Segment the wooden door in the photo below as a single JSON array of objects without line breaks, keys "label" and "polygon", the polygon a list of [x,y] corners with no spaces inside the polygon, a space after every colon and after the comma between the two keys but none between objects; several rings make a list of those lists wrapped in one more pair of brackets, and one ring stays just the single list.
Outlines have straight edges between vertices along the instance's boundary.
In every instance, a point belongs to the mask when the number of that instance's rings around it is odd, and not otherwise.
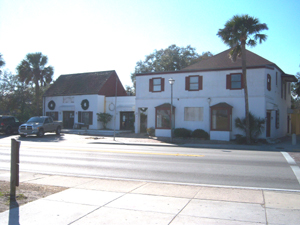
[{"label": "wooden door", "polygon": [[66,129],[73,129],[74,123],[74,111],[63,111],[63,127]]},{"label": "wooden door", "polygon": [[267,112],[266,125],[266,137],[270,137],[271,127],[271,112]]}]

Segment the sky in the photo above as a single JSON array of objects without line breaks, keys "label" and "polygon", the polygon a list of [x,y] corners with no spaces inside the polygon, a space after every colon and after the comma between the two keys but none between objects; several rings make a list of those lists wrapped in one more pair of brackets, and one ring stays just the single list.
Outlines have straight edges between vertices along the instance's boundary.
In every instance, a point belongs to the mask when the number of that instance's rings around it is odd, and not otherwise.
[{"label": "sky", "polygon": [[300,12],[300,0],[204,0],[111,0],[0,0],[0,51],[6,64],[3,69],[16,74],[16,67],[25,57],[29,53],[41,52],[48,57],[48,64],[54,67],[54,80],[63,74],[68,74],[111,70],[115,70],[120,78],[123,85],[132,86],[130,76],[138,61],[142,60],[156,49],[164,49],[173,44],[183,48],[190,45],[200,54],[207,51],[217,54],[228,48],[217,35],[218,30],[224,28],[225,23],[235,15],[248,14],[259,19],[261,23],[266,23],[269,29],[261,32],[268,35],[266,42],[247,49],[274,63],[282,69],[285,73],[295,75],[300,71]]}]

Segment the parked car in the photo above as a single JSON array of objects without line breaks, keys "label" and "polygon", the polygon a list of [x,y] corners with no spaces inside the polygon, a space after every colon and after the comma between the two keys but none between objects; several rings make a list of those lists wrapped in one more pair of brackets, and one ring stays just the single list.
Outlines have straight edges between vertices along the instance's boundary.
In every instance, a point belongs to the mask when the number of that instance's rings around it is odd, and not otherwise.
[{"label": "parked car", "polygon": [[14,132],[18,132],[18,127],[19,127],[21,123],[20,122],[16,117],[8,115],[0,115],[0,132],[2,132],[8,134],[13,134]]},{"label": "parked car", "polygon": [[35,134],[39,137],[45,136],[44,135],[44,133],[49,132],[56,132],[57,135],[60,135],[62,127],[62,123],[58,121],[53,121],[52,117],[48,116],[41,116],[39,117],[34,117],[30,118],[27,122],[19,126],[19,130],[18,130],[21,137],[25,137],[28,135]]}]

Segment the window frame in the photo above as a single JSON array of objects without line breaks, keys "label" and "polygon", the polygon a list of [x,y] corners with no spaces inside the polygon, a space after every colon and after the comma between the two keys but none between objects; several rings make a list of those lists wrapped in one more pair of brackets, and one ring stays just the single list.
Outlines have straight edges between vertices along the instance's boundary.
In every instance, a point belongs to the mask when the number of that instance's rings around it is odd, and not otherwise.
[{"label": "window frame", "polygon": [[[194,122],[198,122],[203,121],[204,113],[204,107],[184,107],[184,121]],[[195,118],[188,120],[189,119],[187,115],[188,108],[189,109],[190,109],[193,108],[193,110],[199,109],[198,110],[198,118],[195,117]],[[201,115],[202,113],[201,119],[199,119],[199,115]]]},{"label": "window frame", "polygon": [[[155,78],[157,77],[149,79],[149,92],[163,92],[164,90],[164,85],[165,81],[164,83],[164,78],[159,77]],[[160,85],[154,85],[154,80],[160,80]],[[154,88],[154,86],[160,86],[160,90],[159,91],[155,91]]]},{"label": "window frame", "polygon": [[[211,114],[210,121],[210,127],[211,131],[232,131],[232,106],[227,105],[229,106],[225,107],[217,106],[211,106],[210,109],[211,107],[210,114]],[[226,110],[227,112],[227,127],[224,129],[216,129],[218,128],[214,129],[213,126],[213,110]]]},{"label": "window frame", "polygon": [[84,113],[88,113],[89,115],[89,120],[88,124],[84,123],[85,125],[93,125],[93,112],[91,111],[78,111],[78,123],[83,123],[82,120],[83,122],[83,115]]},{"label": "window frame", "polygon": [[[226,77],[226,89],[235,90],[240,90],[244,88],[244,81],[243,74],[241,73],[230,73],[232,74],[227,74]],[[240,75],[241,77],[241,82],[240,80],[241,86],[240,88],[232,88],[232,80],[231,76],[234,75]]]},{"label": "window frame", "polygon": [[267,90],[270,91],[271,91],[271,75],[269,74],[267,74]]},{"label": "window frame", "polygon": [[[185,77],[185,90],[190,91],[196,91],[203,90],[203,76],[197,75],[192,75]],[[192,77],[196,77],[198,78],[198,82],[195,82],[191,83],[191,78],[194,78]],[[191,89],[191,84],[198,84],[198,88],[196,89]]]},{"label": "window frame", "polygon": [[[52,118],[54,122],[55,121],[58,121],[58,111],[48,111],[47,113],[46,111],[46,116],[48,116]],[[54,114],[54,118],[52,115],[50,114]]]},{"label": "window frame", "polygon": [[[158,110],[167,110],[168,112],[169,117],[171,117],[171,107],[169,106],[157,106],[159,107],[155,107],[155,129],[169,129],[170,131],[171,127],[171,123],[170,122],[169,126],[164,126],[160,127],[156,126],[158,125],[157,122],[158,122],[157,118],[158,114],[157,115]],[[173,123],[172,124],[174,128],[175,126],[175,108],[176,107],[172,106],[173,107],[172,112],[173,112],[172,119]]]}]

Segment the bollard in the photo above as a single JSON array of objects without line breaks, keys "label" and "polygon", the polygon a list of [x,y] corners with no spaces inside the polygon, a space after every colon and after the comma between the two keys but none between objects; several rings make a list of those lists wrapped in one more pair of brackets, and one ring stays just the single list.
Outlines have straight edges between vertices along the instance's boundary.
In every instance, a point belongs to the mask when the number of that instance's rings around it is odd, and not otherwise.
[{"label": "bollard", "polygon": [[292,145],[296,145],[296,141],[297,143],[296,138],[296,134],[292,134]]},{"label": "bollard", "polygon": [[20,141],[14,140],[16,139],[11,139],[11,167],[10,186],[10,199],[15,199],[16,195],[16,186],[19,186],[19,155]]}]

